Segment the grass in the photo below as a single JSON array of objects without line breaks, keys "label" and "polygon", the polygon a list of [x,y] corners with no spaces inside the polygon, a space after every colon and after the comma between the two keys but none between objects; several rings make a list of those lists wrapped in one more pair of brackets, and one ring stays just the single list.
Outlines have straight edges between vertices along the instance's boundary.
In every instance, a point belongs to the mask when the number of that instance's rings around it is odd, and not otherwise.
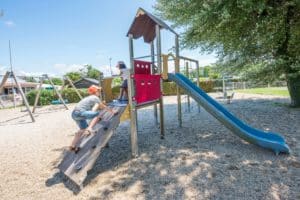
[{"label": "grass", "polygon": [[268,88],[254,88],[248,89],[242,90],[244,89],[238,90],[235,91],[241,93],[256,94],[273,95],[279,96],[283,96],[288,97],[289,95],[288,91],[286,87],[270,87]]}]

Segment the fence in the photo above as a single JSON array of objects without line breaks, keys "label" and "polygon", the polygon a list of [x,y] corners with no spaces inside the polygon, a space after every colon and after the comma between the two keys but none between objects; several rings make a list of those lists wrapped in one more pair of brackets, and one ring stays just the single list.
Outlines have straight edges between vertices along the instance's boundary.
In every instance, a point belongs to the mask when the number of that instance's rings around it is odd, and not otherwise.
[{"label": "fence", "polygon": [[248,81],[241,81],[234,79],[236,80],[224,80],[224,84],[222,79],[216,79],[212,80],[214,84],[214,91],[218,92],[223,91],[223,87],[226,87],[226,90],[238,90],[243,89],[258,88],[277,87],[287,87],[287,83],[284,81],[277,81],[270,83],[259,83]]}]

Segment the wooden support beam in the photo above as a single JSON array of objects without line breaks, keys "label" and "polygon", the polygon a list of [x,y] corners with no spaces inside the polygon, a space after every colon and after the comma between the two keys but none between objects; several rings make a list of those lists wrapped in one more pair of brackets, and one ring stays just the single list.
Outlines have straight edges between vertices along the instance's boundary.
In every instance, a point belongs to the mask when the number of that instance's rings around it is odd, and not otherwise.
[{"label": "wooden support beam", "polygon": [[17,79],[13,72],[10,72],[10,74],[13,78],[18,88],[18,89],[21,94],[23,101],[31,118],[32,122],[35,122],[35,119],[30,109],[29,104],[25,95],[21,87],[21,86],[17,80]]},{"label": "wooden support beam", "polygon": [[84,99],[83,98],[76,87],[75,86],[72,81],[68,76],[65,76],[66,79],[70,84],[73,89],[75,89],[75,91],[79,97],[80,99]]},{"label": "wooden support beam", "polygon": [[4,76],[0,85],[0,91],[1,91],[5,84],[9,76],[10,72],[6,72],[6,74]]},{"label": "wooden support beam", "polygon": [[32,113],[34,113],[38,103],[41,91],[42,90],[43,78],[40,78],[40,82],[38,92],[35,99],[34,105],[32,111]]},{"label": "wooden support beam", "polygon": [[52,86],[55,92],[59,98],[60,100],[63,104],[67,111],[68,109],[68,108],[66,104],[61,95],[55,87],[55,86],[52,81],[47,74],[43,75],[46,77],[44,78],[47,78]]}]

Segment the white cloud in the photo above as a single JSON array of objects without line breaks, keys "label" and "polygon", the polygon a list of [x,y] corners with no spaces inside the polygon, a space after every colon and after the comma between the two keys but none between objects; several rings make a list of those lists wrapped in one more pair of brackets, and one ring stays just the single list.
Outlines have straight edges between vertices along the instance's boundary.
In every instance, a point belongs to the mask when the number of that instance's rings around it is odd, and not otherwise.
[{"label": "white cloud", "polygon": [[118,69],[117,68],[113,66],[111,67],[107,65],[105,66],[103,66],[99,67],[99,69],[102,73],[103,71],[104,76],[118,75],[120,73]]},{"label": "white cloud", "polygon": [[14,21],[9,20],[5,21],[4,24],[8,27],[13,27],[17,25],[13,22]]},{"label": "white cloud", "polygon": [[62,75],[66,73],[74,71],[78,71],[83,68],[85,64],[68,64],[70,65],[66,64],[55,64],[54,67],[58,74]]},{"label": "white cloud", "polygon": [[0,65],[0,75],[3,75],[10,69],[6,66],[4,66]]}]

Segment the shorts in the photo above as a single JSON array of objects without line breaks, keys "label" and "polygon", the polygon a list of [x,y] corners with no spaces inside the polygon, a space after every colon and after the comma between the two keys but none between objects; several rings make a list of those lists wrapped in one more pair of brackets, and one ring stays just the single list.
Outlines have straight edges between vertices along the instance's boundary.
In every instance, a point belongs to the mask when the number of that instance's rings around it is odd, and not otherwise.
[{"label": "shorts", "polygon": [[92,119],[98,115],[99,115],[99,112],[95,111],[84,111],[74,110],[72,113],[72,119],[76,122],[80,129],[85,129],[89,126],[88,125],[87,119]]},{"label": "shorts", "polygon": [[122,88],[128,88],[128,83],[127,79],[123,81],[121,87]]}]

